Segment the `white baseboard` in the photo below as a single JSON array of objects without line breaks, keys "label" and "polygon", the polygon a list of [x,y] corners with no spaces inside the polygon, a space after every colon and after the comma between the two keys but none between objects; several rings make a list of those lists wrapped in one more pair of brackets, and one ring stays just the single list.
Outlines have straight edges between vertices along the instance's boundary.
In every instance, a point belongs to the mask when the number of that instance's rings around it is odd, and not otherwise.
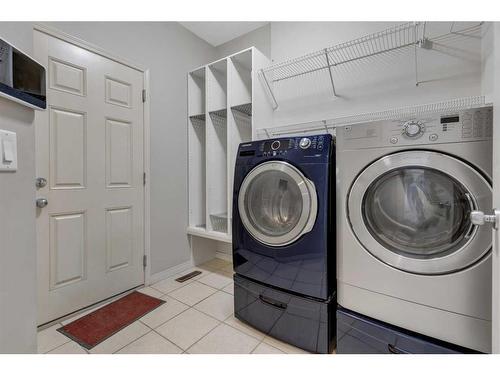
[{"label": "white baseboard", "polygon": [[154,274],[150,276],[149,281],[149,285],[150,285],[157,282],[172,276],[190,268],[193,267],[192,259],[183,263],[165,270]]},{"label": "white baseboard", "polygon": [[232,254],[229,254],[217,251],[215,255],[215,257],[221,259],[225,260],[229,262],[232,262]]}]

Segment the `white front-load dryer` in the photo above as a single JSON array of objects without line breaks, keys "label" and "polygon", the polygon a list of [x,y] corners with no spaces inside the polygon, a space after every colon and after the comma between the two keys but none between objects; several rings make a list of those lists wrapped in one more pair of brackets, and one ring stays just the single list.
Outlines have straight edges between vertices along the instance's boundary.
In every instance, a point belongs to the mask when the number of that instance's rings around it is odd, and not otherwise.
[{"label": "white front-load dryer", "polygon": [[474,226],[469,218],[472,210],[490,211],[492,204],[491,174],[492,170],[492,107],[486,107],[450,113],[424,116],[402,121],[383,121],[359,124],[337,128],[337,279],[338,303],[343,307],[396,326],[463,347],[483,352],[491,352],[491,229],[486,226]]}]

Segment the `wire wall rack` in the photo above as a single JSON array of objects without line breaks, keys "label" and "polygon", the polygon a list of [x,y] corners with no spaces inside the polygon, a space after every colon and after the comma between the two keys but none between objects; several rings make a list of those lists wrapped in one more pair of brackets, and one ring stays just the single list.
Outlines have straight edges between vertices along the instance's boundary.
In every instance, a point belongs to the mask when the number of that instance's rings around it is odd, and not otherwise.
[{"label": "wire wall rack", "polygon": [[423,116],[438,113],[450,113],[477,107],[482,107],[490,104],[485,102],[485,96],[471,96],[414,106],[408,106],[381,111],[364,113],[330,119],[307,122],[260,129],[257,132],[258,139],[272,138],[287,135],[291,135],[329,133],[335,135],[335,128],[340,126],[353,125],[366,122],[388,120],[398,120],[405,121],[413,119],[418,116]]},{"label": "wire wall rack", "polygon": [[[413,62],[415,85],[419,84],[418,49],[432,49],[434,37],[430,38],[426,37],[426,22],[408,22],[366,36],[313,52],[309,54],[272,65],[259,71],[259,77],[270,99],[273,109],[277,109],[279,105],[276,93],[277,87],[284,82],[310,75],[312,78],[315,74],[323,73],[322,79],[329,82],[332,97],[338,97],[335,81],[335,77],[339,77],[351,66],[358,65],[364,62],[373,62],[377,59],[381,60],[383,55],[389,59],[393,56],[410,53],[410,58]],[[441,39],[451,36],[456,37],[462,37],[481,28],[482,23],[477,23],[472,27],[457,31],[453,24],[448,32],[436,38]],[[297,81],[300,86],[304,83]]]}]

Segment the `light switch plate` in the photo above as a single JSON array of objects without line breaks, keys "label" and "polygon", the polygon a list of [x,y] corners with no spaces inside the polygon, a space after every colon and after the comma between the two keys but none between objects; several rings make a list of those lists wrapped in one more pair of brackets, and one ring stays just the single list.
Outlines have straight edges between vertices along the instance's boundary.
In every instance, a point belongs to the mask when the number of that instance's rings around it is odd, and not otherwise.
[{"label": "light switch plate", "polygon": [[14,132],[3,130],[0,129],[0,171],[17,171],[17,134]]}]

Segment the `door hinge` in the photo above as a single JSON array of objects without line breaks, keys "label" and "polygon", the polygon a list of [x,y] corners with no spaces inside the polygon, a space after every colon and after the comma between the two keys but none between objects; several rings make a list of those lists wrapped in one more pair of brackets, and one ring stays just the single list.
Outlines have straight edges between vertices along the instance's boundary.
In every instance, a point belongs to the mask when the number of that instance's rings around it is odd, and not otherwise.
[{"label": "door hinge", "polygon": [[146,174],[144,171],[143,176],[143,185],[146,185]]},{"label": "door hinge", "polygon": [[147,257],[145,254],[143,257],[143,267],[146,268],[147,264]]},{"label": "door hinge", "polygon": [[147,98],[146,91],[144,88],[142,91],[142,102],[146,102],[146,96]]}]

